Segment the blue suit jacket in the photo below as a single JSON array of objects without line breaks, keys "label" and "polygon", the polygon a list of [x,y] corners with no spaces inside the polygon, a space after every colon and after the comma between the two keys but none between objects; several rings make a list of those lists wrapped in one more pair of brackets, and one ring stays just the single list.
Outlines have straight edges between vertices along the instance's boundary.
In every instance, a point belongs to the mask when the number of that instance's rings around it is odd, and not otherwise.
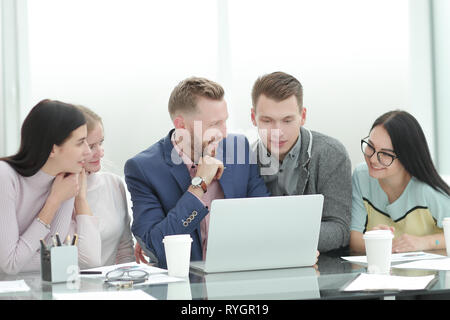
[{"label": "blue suit jacket", "polygon": [[[192,238],[191,261],[202,260],[202,255],[200,223],[209,211],[194,195],[187,191],[191,183],[189,171],[176,152],[172,152],[173,146],[171,141],[172,129],[167,136],[147,149],[127,161],[125,165],[125,178],[128,189],[131,195],[133,216],[132,231],[144,250],[151,259],[157,261],[160,267],[167,268],[163,242],[163,236],[177,234],[190,234]],[[239,198],[263,196],[270,196],[263,180],[260,176],[258,166],[254,157],[250,155],[250,149],[248,141],[243,135],[230,135],[221,142],[217,151],[216,158],[222,161],[226,168],[219,182],[223,190],[225,198]]]}]

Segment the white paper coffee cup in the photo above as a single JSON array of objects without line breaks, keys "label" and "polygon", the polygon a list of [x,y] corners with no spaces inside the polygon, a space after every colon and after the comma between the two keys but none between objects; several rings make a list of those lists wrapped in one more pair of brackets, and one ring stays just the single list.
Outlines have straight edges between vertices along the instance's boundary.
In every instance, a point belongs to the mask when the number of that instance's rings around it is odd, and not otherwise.
[{"label": "white paper coffee cup", "polygon": [[443,227],[446,246],[447,256],[450,257],[450,218],[444,218],[442,222]]},{"label": "white paper coffee cup", "polygon": [[169,276],[178,277],[187,277],[189,273],[190,258],[191,248],[192,239],[189,234],[183,234],[179,235],[175,235],[165,236],[163,240],[165,250],[168,273]]},{"label": "white paper coffee cup", "polygon": [[388,274],[390,272],[392,249],[392,240],[394,236],[390,230],[375,230],[366,232],[363,236],[365,243],[368,266],[368,273],[384,274]]}]

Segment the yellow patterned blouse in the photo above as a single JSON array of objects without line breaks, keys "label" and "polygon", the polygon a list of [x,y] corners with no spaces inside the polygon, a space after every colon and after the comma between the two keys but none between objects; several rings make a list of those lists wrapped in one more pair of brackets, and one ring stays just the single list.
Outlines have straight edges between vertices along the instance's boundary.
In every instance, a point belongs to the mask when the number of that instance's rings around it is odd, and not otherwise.
[{"label": "yellow patterned blouse", "polygon": [[356,167],[353,174],[352,183],[353,192],[352,201],[352,215],[351,230],[357,231],[363,233],[367,230],[370,230],[377,225],[382,224],[395,227],[395,237],[405,233],[417,236],[423,236],[443,232],[442,225],[442,219],[446,217],[450,217],[450,196],[436,190],[427,184],[420,181],[413,176],[404,191],[398,199],[390,204],[387,196],[379,184],[378,180],[369,176],[367,165],[363,163]]}]

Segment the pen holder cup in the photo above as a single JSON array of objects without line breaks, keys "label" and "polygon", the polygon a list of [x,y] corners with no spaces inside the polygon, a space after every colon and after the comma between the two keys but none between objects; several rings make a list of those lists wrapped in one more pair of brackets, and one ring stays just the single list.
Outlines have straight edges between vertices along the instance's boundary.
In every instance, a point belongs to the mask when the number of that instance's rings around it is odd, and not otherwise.
[{"label": "pen holder cup", "polygon": [[78,248],[75,246],[56,246],[46,250],[41,250],[41,276],[43,281],[54,283],[65,282],[70,281],[68,282],[76,281],[79,273],[78,260]]}]

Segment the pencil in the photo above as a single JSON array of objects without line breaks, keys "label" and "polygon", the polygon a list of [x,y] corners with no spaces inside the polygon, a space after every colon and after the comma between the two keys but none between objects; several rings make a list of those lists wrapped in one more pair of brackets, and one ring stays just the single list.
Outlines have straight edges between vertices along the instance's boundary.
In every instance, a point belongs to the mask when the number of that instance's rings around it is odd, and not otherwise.
[{"label": "pencil", "polygon": [[40,239],[41,247],[41,251],[45,251],[43,252],[47,251],[47,248],[43,239]]},{"label": "pencil", "polygon": [[57,242],[54,236],[51,236],[52,242],[53,242],[53,246],[57,246]]},{"label": "pencil", "polygon": [[72,245],[77,245],[78,240],[78,236],[75,232],[74,236],[73,234]]}]

